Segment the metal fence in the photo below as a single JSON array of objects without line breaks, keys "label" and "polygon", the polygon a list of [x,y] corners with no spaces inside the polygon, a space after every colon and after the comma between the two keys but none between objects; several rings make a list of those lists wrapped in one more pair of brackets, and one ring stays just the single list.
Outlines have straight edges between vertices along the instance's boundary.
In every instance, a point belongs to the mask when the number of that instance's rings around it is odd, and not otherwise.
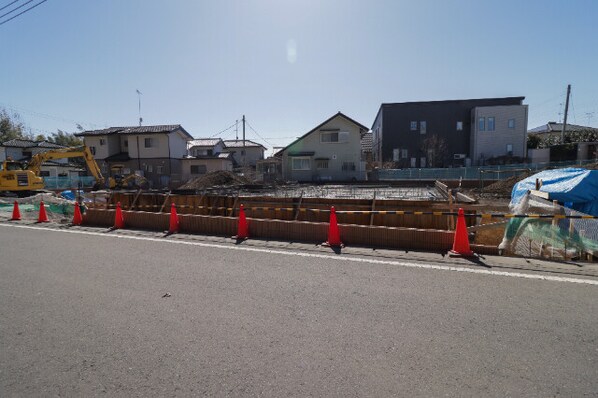
[{"label": "metal fence", "polygon": [[420,168],[398,169],[378,169],[374,173],[379,181],[406,180],[457,180],[461,179],[466,180],[499,180],[508,178],[514,175],[517,175],[525,171],[529,171],[534,173],[549,168],[556,168],[582,166],[587,164],[596,163],[596,160],[585,160],[581,161],[552,162],[534,163],[528,163],[493,166],[449,168]]},{"label": "metal fence", "polygon": [[78,177],[44,177],[44,183],[46,189],[75,189],[79,187],[86,188],[90,188],[94,186],[95,182],[95,177],[80,176]]}]

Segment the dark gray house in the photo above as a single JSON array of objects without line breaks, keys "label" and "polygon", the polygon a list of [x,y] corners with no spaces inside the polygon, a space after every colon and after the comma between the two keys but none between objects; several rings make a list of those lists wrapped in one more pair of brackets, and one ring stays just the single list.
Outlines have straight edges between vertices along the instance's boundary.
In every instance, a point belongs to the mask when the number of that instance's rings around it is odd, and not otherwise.
[{"label": "dark gray house", "polygon": [[416,167],[453,167],[485,164],[487,160],[503,157],[526,157],[527,105],[523,105],[524,97],[495,98],[396,103],[382,103],[372,126],[372,150],[373,160],[379,162],[393,162],[401,168]]}]

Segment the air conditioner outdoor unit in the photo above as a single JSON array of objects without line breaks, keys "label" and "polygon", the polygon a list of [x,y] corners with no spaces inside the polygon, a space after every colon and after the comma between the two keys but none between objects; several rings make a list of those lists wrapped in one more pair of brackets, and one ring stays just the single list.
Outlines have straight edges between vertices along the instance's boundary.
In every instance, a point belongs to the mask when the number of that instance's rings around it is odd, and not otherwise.
[{"label": "air conditioner outdoor unit", "polygon": [[466,155],[464,154],[454,154],[454,159],[465,159]]}]

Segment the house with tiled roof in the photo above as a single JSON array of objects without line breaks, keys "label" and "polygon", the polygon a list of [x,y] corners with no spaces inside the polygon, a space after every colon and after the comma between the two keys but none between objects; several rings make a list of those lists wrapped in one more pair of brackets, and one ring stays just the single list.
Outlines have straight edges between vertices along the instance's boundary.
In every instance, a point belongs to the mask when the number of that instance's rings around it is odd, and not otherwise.
[{"label": "house with tiled roof", "polygon": [[109,176],[117,174],[126,175],[134,172],[145,177],[153,188],[175,187],[183,183],[182,174],[182,166],[183,160],[188,154],[188,144],[193,138],[180,124],[170,125],[136,126],[122,127],[111,127],[103,129],[84,131],[74,135],[83,138],[85,144],[89,147],[105,176]]},{"label": "house with tiled roof", "polygon": [[365,162],[361,161],[362,153],[362,137],[369,131],[367,127],[340,112],[338,112],[297,139],[274,155],[282,159],[282,175],[285,180],[302,181],[354,181],[365,180]]},{"label": "house with tiled roof", "polygon": [[[532,129],[528,130],[528,134],[535,134],[544,136],[547,135],[561,135],[563,127],[563,123],[559,123],[551,121],[547,123]],[[593,131],[598,132],[598,128],[586,126],[571,124],[568,123],[566,126],[566,133],[575,132],[589,131]]]},{"label": "house with tiled roof", "polygon": [[260,144],[250,140],[234,139],[236,140],[224,140],[225,149],[222,151],[231,153],[236,166],[241,167],[248,166],[255,167],[259,160],[263,160],[266,148]]},{"label": "house with tiled roof", "polygon": [[233,171],[233,161],[232,154],[224,151],[224,142],[219,138],[201,138],[188,141],[188,154],[182,162],[182,180],[186,181],[210,172],[222,170],[229,171]]},{"label": "house with tiled roof", "polygon": [[[16,161],[27,162],[35,155],[41,153],[54,149],[66,148],[65,147],[48,141],[35,141],[19,138],[0,143],[0,162],[9,158]],[[81,166],[65,158],[66,159],[58,159],[44,162],[40,169],[40,175],[44,177],[71,176],[76,176],[85,170]]]}]

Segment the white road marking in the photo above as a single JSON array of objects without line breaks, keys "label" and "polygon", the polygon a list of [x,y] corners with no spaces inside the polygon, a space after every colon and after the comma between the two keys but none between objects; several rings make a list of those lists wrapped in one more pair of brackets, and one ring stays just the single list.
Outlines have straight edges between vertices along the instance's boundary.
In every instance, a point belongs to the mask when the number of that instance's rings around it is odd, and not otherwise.
[{"label": "white road marking", "polygon": [[182,241],[157,238],[112,234],[108,234],[104,232],[96,232],[76,230],[69,230],[14,224],[9,224],[0,222],[1,226],[8,227],[67,233],[96,236],[100,237],[113,238],[148,241],[204,247],[262,253],[312,258],[317,258],[340,261],[374,264],[391,265],[404,267],[459,272],[488,275],[520,278],[527,279],[561,282],[565,282],[598,286],[598,280],[558,276],[487,270],[442,265],[428,264],[421,264],[408,262],[370,259],[355,257],[346,257],[342,256],[290,251],[291,250],[277,250],[261,248],[241,246],[232,246],[213,243]]}]

